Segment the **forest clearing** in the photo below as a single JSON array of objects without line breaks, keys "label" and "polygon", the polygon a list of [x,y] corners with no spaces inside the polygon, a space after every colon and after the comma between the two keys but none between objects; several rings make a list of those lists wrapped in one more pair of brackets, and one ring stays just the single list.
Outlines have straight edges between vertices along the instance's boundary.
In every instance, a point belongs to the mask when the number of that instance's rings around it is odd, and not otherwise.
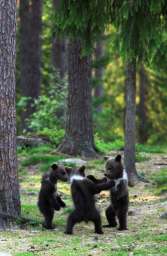
[{"label": "forest clearing", "polygon": [[[148,153],[140,152],[139,154],[144,160],[137,162],[137,169],[146,178],[150,180],[150,183],[139,182],[134,188],[130,188],[130,203],[128,221],[128,231],[119,231],[115,228],[109,228],[103,229],[104,235],[97,235],[93,233],[93,224],[80,223],[75,227],[73,236],[68,236],[64,234],[67,216],[73,206],[70,196],[69,184],[63,183],[59,184],[59,190],[65,200],[67,207],[60,211],[56,212],[54,221],[56,228],[52,231],[47,231],[42,228],[42,217],[37,207],[37,197],[39,189],[41,176],[41,170],[47,163],[43,162],[29,165],[28,161],[25,166],[26,157],[35,156],[35,151],[37,155],[43,155],[42,150],[46,151],[48,149],[47,155],[51,154],[51,156],[56,158],[55,153],[49,152],[50,149],[46,147],[37,148],[22,152],[19,159],[22,211],[23,217],[30,219],[30,222],[19,224],[19,228],[17,227],[9,231],[4,232],[0,239],[0,247],[2,252],[10,253],[8,255],[24,256],[39,255],[69,255],[73,256],[78,255],[90,256],[97,255],[111,255],[115,256],[142,255],[167,255],[167,216],[164,218],[159,217],[167,211],[166,197],[164,185],[157,185],[156,180],[163,179],[160,175],[167,164],[166,153]],[[98,177],[103,175],[102,170],[105,162],[103,158],[95,160],[88,160],[86,171],[90,174],[96,174]],[[97,205],[101,212],[103,224],[107,223],[104,215],[104,211],[109,203],[109,193],[103,191],[97,198]],[[111,156],[115,156],[117,152],[112,150]],[[65,158],[59,155],[58,158]]]},{"label": "forest clearing", "polygon": [[167,1],[163,0],[102,0],[0,0],[0,256],[30,256],[34,255],[77,256],[109,255],[118,256],[159,256],[167,255],[167,93]]}]

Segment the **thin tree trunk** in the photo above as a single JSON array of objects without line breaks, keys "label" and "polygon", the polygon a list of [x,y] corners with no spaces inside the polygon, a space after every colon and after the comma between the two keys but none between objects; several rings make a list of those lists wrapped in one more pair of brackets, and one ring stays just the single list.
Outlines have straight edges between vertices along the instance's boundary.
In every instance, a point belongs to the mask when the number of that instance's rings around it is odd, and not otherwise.
[{"label": "thin tree trunk", "polygon": [[136,116],[136,61],[134,60],[126,64],[126,79],[125,83],[126,89],[126,104],[125,125],[125,167],[128,173],[129,181],[129,185],[133,186],[135,183],[137,179],[137,173],[135,163],[135,150],[136,130],[135,118]]},{"label": "thin tree trunk", "polygon": [[[104,95],[103,80],[103,73],[104,71],[103,66],[99,66],[99,64],[97,68],[95,68],[95,78],[97,82],[95,87],[94,94],[95,98],[100,100]],[[99,61],[103,56],[103,44],[101,40],[99,41],[97,41],[96,46],[95,53],[95,57],[96,61]],[[102,111],[102,103],[99,103],[96,109],[98,113]]]},{"label": "thin tree trunk", "polygon": [[20,204],[19,189],[17,171],[16,146],[16,121],[15,98],[15,56],[16,48],[15,50],[16,26],[16,0],[2,0],[0,3],[0,229],[4,229],[10,226],[12,222],[13,218],[20,216]]},{"label": "thin tree trunk", "polygon": [[42,20],[41,22],[42,4],[42,0],[21,0],[20,3],[20,49],[21,53],[20,55],[21,81],[21,95],[29,98],[27,106],[25,110],[22,115],[22,119],[23,127],[26,128],[25,121],[34,111],[34,107],[32,105],[35,99],[37,99],[40,93],[40,84],[41,80],[40,71],[40,65],[41,45],[40,38],[41,28]]},{"label": "thin tree trunk", "polygon": [[58,149],[62,152],[73,155],[81,155],[87,157],[95,157],[96,155],[94,144],[93,132],[92,115],[91,85],[90,81],[91,75],[91,65],[90,56],[85,57],[81,57],[81,42],[76,40],[69,43],[68,53],[68,76],[69,80],[68,87],[67,112],[66,123],[66,132],[64,140]]},{"label": "thin tree trunk", "polygon": [[[65,75],[67,68],[67,46],[66,39],[61,37],[57,35],[55,35],[53,39],[52,46],[52,58],[53,64],[56,70],[59,74],[61,79],[62,79],[66,76]],[[55,11],[59,11],[58,10],[60,6],[60,0],[53,0],[53,6],[55,9]]]},{"label": "thin tree trunk", "polygon": [[138,113],[139,121],[138,134],[139,142],[142,143],[142,144],[147,142],[148,136],[147,126],[148,122],[147,111],[147,106],[146,106],[148,91],[148,79],[146,71],[144,67],[144,65],[141,65],[139,72],[140,83],[139,84],[139,97],[140,99],[138,107]]}]

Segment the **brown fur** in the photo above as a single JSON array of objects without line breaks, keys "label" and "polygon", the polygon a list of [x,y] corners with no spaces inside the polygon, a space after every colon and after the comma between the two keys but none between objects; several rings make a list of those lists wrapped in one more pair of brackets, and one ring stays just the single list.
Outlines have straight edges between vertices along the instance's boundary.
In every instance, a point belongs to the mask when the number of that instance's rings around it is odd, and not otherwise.
[{"label": "brown fur", "polygon": [[[119,226],[119,230],[126,230],[127,228],[127,217],[129,201],[128,188],[128,182],[125,180],[120,180],[119,184],[118,184],[117,188],[113,187],[110,191],[111,197],[111,202],[110,206],[106,209],[106,216],[109,224],[105,226],[108,227],[113,227],[117,226],[117,220],[118,218]],[[116,155],[118,156],[114,159],[109,159],[107,160],[105,168],[106,168],[105,175],[108,179],[112,180],[116,180],[122,177],[123,175],[123,166],[121,160],[121,155]]]},{"label": "brown fur", "polygon": [[89,179],[85,177],[85,172],[84,174],[85,166],[84,168],[83,166],[76,170],[72,170],[71,173],[78,174],[84,178],[80,180],[73,180],[71,185],[71,189],[72,199],[74,204],[74,208],[75,208],[71,214],[69,216],[67,221],[67,225],[65,233],[68,234],[72,234],[73,232],[73,228],[75,224],[82,221],[87,221],[85,222],[91,221],[94,223],[95,229],[95,233],[102,234],[101,219],[100,214],[96,208],[94,195],[101,192],[101,190],[109,189],[115,184],[112,182],[107,182],[99,184],[95,184],[94,182]]},{"label": "brown fur", "polygon": [[43,214],[44,218],[44,222],[43,227],[47,228],[48,229],[53,229],[54,227],[52,223],[52,222],[54,215],[54,211],[56,210],[60,210],[61,207],[65,207],[65,204],[57,193],[57,189],[56,185],[58,180],[65,181],[67,181],[68,176],[66,170],[63,166],[59,166],[55,164],[54,163],[51,167],[51,171],[46,173],[42,176],[41,186],[38,199],[38,206],[41,213]]}]

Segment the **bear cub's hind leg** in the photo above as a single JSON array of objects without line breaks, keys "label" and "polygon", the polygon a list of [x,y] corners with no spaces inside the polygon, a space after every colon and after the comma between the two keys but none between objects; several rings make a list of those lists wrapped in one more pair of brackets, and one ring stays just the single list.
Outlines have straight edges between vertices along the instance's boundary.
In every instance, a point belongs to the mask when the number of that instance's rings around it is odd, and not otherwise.
[{"label": "bear cub's hind leg", "polygon": [[127,211],[123,209],[120,209],[118,212],[117,216],[118,216],[119,223],[119,227],[118,230],[127,230]]},{"label": "bear cub's hind leg", "polygon": [[54,209],[50,209],[47,211],[43,212],[43,213],[45,220],[43,224],[43,227],[47,229],[54,229],[55,227],[52,223],[54,215]]},{"label": "bear cub's hind leg", "polygon": [[80,215],[75,209],[69,216],[67,222],[67,224],[65,234],[73,234],[73,228],[75,224],[81,222],[83,219]]},{"label": "bear cub's hind leg", "polygon": [[116,227],[117,226],[116,215],[114,210],[111,204],[106,210],[106,217],[108,221],[109,224],[107,225],[102,226],[104,227]]},{"label": "bear cub's hind leg", "polygon": [[103,234],[102,228],[101,219],[99,212],[95,209],[93,215],[94,216],[90,219],[93,221],[95,228],[95,233],[99,234]]}]

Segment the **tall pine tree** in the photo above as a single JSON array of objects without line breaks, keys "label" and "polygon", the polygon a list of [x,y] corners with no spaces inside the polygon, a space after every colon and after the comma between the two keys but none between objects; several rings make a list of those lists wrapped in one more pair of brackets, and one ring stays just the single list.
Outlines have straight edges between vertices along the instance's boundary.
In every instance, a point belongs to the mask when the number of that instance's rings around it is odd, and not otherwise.
[{"label": "tall pine tree", "polygon": [[16,39],[16,0],[2,0],[0,3],[0,15],[1,19],[0,26],[0,50],[1,54],[0,61],[0,229],[4,229],[7,227],[9,227],[13,220],[20,215],[20,203],[19,190],[17,170],[16,147],[16,121],[15,98],[15,56],[16,51],[15,47]]}]

